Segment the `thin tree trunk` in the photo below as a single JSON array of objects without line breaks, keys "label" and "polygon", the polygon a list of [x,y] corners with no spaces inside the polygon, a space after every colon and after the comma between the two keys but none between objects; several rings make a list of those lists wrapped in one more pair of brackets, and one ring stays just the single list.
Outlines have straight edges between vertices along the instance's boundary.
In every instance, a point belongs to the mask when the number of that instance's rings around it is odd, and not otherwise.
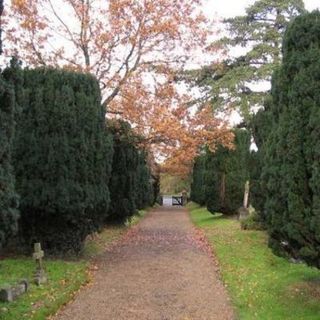
[{"label": "thin tree trunk", "polygon": [[221,207],[224,208],[225,208],[225,199],[226,187],[225,183],[226,185],[226,176],[225,172],[223,172],[221,177],[220,194],[220,199]]},{"label": "thin tree trunk", "polygon": [[0,0],[0,55],[1,55],[3,51],[2,50],[2,15],[4,8],[3,0]]}]

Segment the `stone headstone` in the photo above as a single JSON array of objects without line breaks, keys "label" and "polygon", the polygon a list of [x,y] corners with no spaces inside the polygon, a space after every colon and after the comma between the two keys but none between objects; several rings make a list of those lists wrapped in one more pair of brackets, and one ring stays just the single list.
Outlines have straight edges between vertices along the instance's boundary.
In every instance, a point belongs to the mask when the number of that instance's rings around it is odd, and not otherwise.
[{"label": "stone headstone", "polygon": [[247,208],[242,207],[238,209],[239,220],[242,220],[246,218],[250,215],[249,213],[249,209]]},{"label": "stone headstone", "polygon": [[43,264],[44,252],[41,248],[41,244],[40,243],[36,243],[34,245],[34,249],[33,258],[36,262],[37,264],[35,275],[35,279],[34,279],[36,284],[39,285],[47,283],[47,276],[45,271],[43,267]]},{"label": "stone headstone", "polygon": [[185,191],[183,191],[182,194],[182,205],[185,206],[187,205],[188,199],[188,193]]},{"label": "stone headstone", "polygon": [[244,196],[243,203],[243,208],[247,209],[248,208],[249,200],[250,186],[250,182],[248,181],[246,181],[245,186]]},{"label": "stone headstone", "polygon": [[17,284],[12,286],[8,286],[4,288],[0,288],[0,301],[5,302],[11,302],[15,300],[20,296],[28,291],[29,285],[28,280],[24,279]]}]

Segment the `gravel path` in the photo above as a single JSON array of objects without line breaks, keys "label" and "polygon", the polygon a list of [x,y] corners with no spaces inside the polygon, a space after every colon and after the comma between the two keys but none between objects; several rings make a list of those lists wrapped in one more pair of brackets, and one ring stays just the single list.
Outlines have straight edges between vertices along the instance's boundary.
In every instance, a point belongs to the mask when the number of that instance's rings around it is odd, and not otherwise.
[{"label": "gravel path", "polygon": [[95,274],[93,284],[80,291],[75,300],[65,307],[54,319],[59,320],[172,320],[215,320],[234,319],[233,312],[226,292],[218,277],[217,270],[202,234],[194,229],[185,209],[159,208],[148,214],[139,225],[131,229],[122,240],[107,250],[98,263],[98,269]]}]

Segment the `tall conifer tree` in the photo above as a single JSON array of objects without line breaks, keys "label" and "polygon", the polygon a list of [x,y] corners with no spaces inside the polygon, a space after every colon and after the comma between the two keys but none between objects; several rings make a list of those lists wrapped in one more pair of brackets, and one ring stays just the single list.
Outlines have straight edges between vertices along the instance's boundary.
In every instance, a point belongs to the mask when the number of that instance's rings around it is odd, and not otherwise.
[{"label": "tall conifer tree", "polygon": [[319,180],[320,163],[319,159],[319,130],[320,82],[319,78],[320,70],[319,56],[320,52],[320,12],[314,12],[297,18],[289,28],[285,35],[283,47],[283,64],[278,72],[274,76],[272,90],[272,96],[273,100],[266,112],[266,117],[272,118],[268,125],[268,133],[266,141],[263,147],[263,164],[261,180],[262,186],[265,186],[266,198],[263,213],[268,224],[270,236],[270,244],[274,251],[280,253],[286,253],[296,258],[300,258],[312,265],[320,267],[320,239]]},{"label": "tall conifer tree", "polygon": [[106,131],[105,124],[105,112],[102,106],[99,85],[92,76],[59,70],[43,68],[31,70],[24,70],[24,80],[23,89],[17,91],[17,97],[21,110],[18,120],[17,132],[15,142],[14,162],[18,192],[21,197],[21,212],[20,227],[22,236],[30,247],[35,242],[40,241],[47,250],[59,252],[72,250],[78,252],[81,248],[83,241],[88,234],[102,227],[108,212],[110,199],[108,185],[112,156],[112,142]]}]

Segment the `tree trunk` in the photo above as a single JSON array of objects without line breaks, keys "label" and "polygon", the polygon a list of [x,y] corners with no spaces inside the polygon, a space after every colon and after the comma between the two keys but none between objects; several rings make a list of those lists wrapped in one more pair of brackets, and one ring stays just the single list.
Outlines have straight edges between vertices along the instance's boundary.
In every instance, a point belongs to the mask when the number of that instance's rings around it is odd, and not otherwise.
[{"label": "tree trunk", "polygon": [[225,199],[226,187],[225,182],[226,178],[226,174],[227,173],[223,172],[221,177],[220,194],[220,204],[221,208],[225,208]]}]

